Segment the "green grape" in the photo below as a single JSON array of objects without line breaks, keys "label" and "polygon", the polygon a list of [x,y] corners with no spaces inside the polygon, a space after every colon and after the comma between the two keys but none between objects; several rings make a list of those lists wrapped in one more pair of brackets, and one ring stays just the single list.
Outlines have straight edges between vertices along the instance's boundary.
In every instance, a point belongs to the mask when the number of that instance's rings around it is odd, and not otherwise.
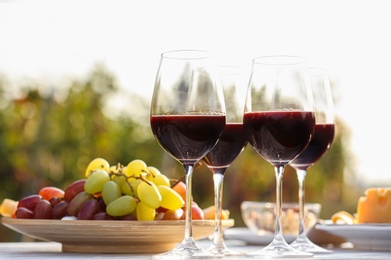
[{"label": "green grape", "polygon": [[157,187],[162,197],[162,200],[160,206],[167,209],[172,210],[174,210],[182,208],[184,204],[184,201],[182,197],[174,190],[167,186],[163,185],[162,185],[157,186]]},{"label": "green grape", "polygon": [[102,198],[106,205],[108,205],[113,201],[120,197],[121,195],[121,189],[119,185],[116,182],[112,181],[108,181],[103,185],[102,190]]},{"label": "green grape", "polygon": [[156,211],[154,208],[149,207],[144,203],[141,200],[137,205],[136,210],[137,220],[144,221],[150,221],[155,219]]},{"label": "green grape", "polygon": [[153,166],[148,166],[147,168],[148,172],[149,172],[153,175],[155,176],[160,175],[161,175],[161,174],[160,170]]},{"label": "green grape", "polygon": [[147,206],[155,209],[159,207],[162,200],[162,197],[160,193],[155,184],[151,182],[141,181],[137,188],[137,194],[139,199]]},{"label": "green grape", "polygon": [[169,187],[170,187],[170,181],[168,177],[162,174],[158,175],[157,175],[151,178],[149,178],[151,182],[152,181],[156,186],[163,185]]},{"label": "green grape", "polygon": [[134,197],[136,197],[136,196],[133,191],[130,184],[128,182],[124,182],[121,186],[121,193],[127,195]]},{"label": "green grape", "polygon": [[105,159],[101,158],[95,158],[95,159],[91,161],[88,165],[86,169],[85,176],[87,178],[88,178],[92,171],[97,170],[102,170],[109,171],[110,167],[109,163]]},{"label": "green grape", "polygon": [[146,179],[153,182],[154,183],[158,186],[159,185],[163,185],[170,186],[170,181],[166,175],[161,174],[160,170],[155,167],[151,166],[147,166],[148,174]]},{"label": "green grape", "polygon": [[106,210],[107,213],[112,216],[123,216],[131,213],[136,209],[137,201],[134,197],[127,195],[123,195],[110,203],[110,204],[107,205]]},{"label": "green grape", "polygon": [[160,169],[159,171],[156,167],[150,166],[148,166],[147,169],[147,174],[146,179],[150,181],[156,177],[156,176],[161,175]]},{"label": "green grape", "polygon": [[132,186],[133,190],[137,193],[137,189],[139,184],[143,182],[142,180],[138,179],[130,178],[128,181],[131,186]]},{"label": "green grape", "polygon": [[121,187],[123,183],[127,182],[126,181],[126,180],[125,176],[119,175],[114,175],[116,174],[112,175],[111,176],[111,180],[115,182]]},{"label": "green grape", "polygon": [[147,164],[143,161],[139,159],[136,159],[132,161],[126,166],[126,168],[124,172],[127,176],[132,177],[130,176],[139,177],[144,173],[147,173]]},{"label": "green grape", "polygon": [[127,182],[123,183],[121,187],[122,193],[125,194],[136,197],[138,197],[137,192],[138,185],[142,182],[140,179],[129,178]]},{"label": "green grape", "polygon": [[88,193],[91,194],[95,194],[101,192],[104,184],[109,181],[110,181],[110,176],[107,171],[103,170],[94,170],[87,179],[84,186],[84,190]]}]

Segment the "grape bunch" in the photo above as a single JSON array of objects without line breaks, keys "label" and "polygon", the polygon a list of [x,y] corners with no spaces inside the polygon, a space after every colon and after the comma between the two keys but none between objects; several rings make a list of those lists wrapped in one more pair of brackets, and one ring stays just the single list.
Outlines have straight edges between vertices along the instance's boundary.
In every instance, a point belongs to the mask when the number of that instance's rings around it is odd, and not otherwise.
[{"label": "grape bunch", "polygon": [[[96,158],[90,162],[86,169],[84,178],[73,182],[63,190],[56,187],[43,187],[38,193],[22,198],[18,202],[7,199],[2,202],[1,211],[3,216],[8,215],[16,218],[29,219],[67,219],[90,220],[155,220],[178,219],[183,218],[185,187],[184,182],[171,180],[155,167],[149,166],[143,161],[139,159],[132,160],[125,166],[121,165],[111,166],[104,158]],[[195,218],[203,219],[202,209],[197,210],[198,205],[194,202]]]}]

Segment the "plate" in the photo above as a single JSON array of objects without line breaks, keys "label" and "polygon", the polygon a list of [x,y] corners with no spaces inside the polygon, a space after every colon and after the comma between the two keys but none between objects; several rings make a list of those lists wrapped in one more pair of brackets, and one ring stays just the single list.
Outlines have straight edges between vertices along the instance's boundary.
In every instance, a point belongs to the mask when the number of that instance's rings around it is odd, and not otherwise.
[{"label": "plate", "polygon": [[[106,253],[159,253],[171,250],[175,245],[183,240],[185,220],[137,221],[99,220],[52,220],[30,219],[19,219],[2,217],[2,224],[11,229],[25,235],[41,240],[62,243],[62,252],[83,252]],[[205,238],[214,233],[214,220],[192,220],[193,232],[193,236],[196,240]],[[234,225],[234,219],[222,220],[223,229],[226,229]]]},{"label": "plate", "polygon": [[[254,233],[249,229],[245,227],[234,227],[236,228],[231,228],[224,231],[224,237],[227,239],[238,240],[243,241],[250,245],[268,245],[274,239],[274,234],[258,235]],[[339,245],[347,241],[343,238],[329,233],[323,230],[316,228],[320,225],[318,223],[307,231],[307,235],[310,240],[314,243],[321,245]],[[297,236],[289,234],[284,234],[284,238],[288,244],[295,240]]]},{"label": "plate", "polygon": [[353,244],[356,249],[368,250],[391,251],[391,225],[387,224],[316,224],[314,228],[327,234],[333,235]]},{"label": "plate", "polygon": [[[252,245],[266,245],[273,241],[273,237],[274,239],[274,234],[258,235],[254,233],[249,229],[245,227],[238,227],[234,228],[231,228],[224,231],[224,239],[240,240]],[[284,237],[287,243],[289,243],[293,242],[296,237],[297,236],[289,235],[284,235]]]}]

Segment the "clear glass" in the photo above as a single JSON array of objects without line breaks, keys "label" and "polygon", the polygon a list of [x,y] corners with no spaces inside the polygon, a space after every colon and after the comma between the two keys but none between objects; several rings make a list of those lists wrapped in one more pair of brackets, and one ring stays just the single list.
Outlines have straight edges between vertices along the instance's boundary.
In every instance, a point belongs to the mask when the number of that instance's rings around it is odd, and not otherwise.
[{"label": "clear glass", "polygon": [[243,122],[243,113],[246,90],[246,86],[247,74],[244,68],[237,66],[219,66],[219,73],[225,98],[226,110],[226,126],[216,145],[202,160],[213,174],[214,188],[215,216],[215,230],[213,236],[213,243],[207,250],[216,255],[228,256],[231,255],[240,255],[241,253],[230,249],[226,247],[223,236],[222,219],[223,184],[226,171],[233,161],[237,158],[244,148],[247,143],[244,135]]},{"label": "clear glass", "polygon": [[274,168],[276,180],[276,223],[274,239],[270,244],[263,248],[247,254],[247,256],[277,258],[312,257],[313,253],[302,252],[289,245],[284,239],[281,222],[282,206],[282,184],[284,169],[290,162],[301,153],[308,144],[312,137],[315,125],[315,115],[313,105],[313,100],[307,63],[305,58],[294,56],[269,56],[254,58],[252,65],[252,70],[246,98],[243,122],[247,139],[258,154],[271,164]]},{"label": "clear glass", "polygon": [[308,239],[304,224],[305,202],[305,191],[304,186],[307,170],[321,158],[329,149],[333,141],[335,129],[334,110],[333,100],[329,77],[326,70],[313,67],[309,69],[314,102],[314,106],[316,115],[316,123],[314,136],[311,140],[305,151],[296,158],[290,164],[296,171],[298,179],[299,188],[299,192],[298,196],[299,200],[299,233],[297,239],[291,243],[291,246],[302,251],[316,253],[328,253],[332,251],[318,246]]},{"label": "clear glass", "polygon": [[170,251],[153,256],[154,259],[176,259],[213,257],[211,253],[197,245],[193,237],[192,228],[192,212],[191,208],[192,188],[192,178],[194,166],[213,148],[225,126],[226,116],[224,97],[214,58],[210,52],[199,50],[179,50],[162,53],[158,70],[151,105],[150,118],[151,128],[154,135],[161,147],[174,158],[183,165],[186,176],[185,229],[183,241]]}]

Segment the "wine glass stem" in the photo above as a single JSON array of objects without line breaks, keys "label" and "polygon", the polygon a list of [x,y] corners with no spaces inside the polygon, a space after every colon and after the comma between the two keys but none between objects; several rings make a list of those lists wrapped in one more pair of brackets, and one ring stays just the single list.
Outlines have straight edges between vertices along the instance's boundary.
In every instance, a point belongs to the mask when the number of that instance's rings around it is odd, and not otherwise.
[{"label": "wine glass stem", "polygon": [[189,240],[193,238],[192,229],[192,177],[193,173],[194,165],[185,165],[184,168],[185,168],[186,176],[186,200],[185,205],[186,203],[185,214],[185,240]]},{"label": "wine glass stem", "polygon": [[223,244],[222,220],[222,206],[223,186],[224,174],[219,173],[215,173],[213,174],[214,186],[215,214],[215,230],[214,234],[213,243],[215,245],[219,245]]},{"label": "wine glass stem", "polygon": [[306,236],[305,231],[304,216],[305,196],[305,192],[304,185],[306,174],[306,170],[297,170],[297,174],[299,190],[299,237],[301,237]]},{"label": "wine glass stem", "polygon": [[283,238],[282,223],[281,219],[282,211],[282,179],[284,171],[284,166],[277,166],[273,169],[275,169],[276,181],[276,222],[275,235],[275,239],[282,240]]}]

